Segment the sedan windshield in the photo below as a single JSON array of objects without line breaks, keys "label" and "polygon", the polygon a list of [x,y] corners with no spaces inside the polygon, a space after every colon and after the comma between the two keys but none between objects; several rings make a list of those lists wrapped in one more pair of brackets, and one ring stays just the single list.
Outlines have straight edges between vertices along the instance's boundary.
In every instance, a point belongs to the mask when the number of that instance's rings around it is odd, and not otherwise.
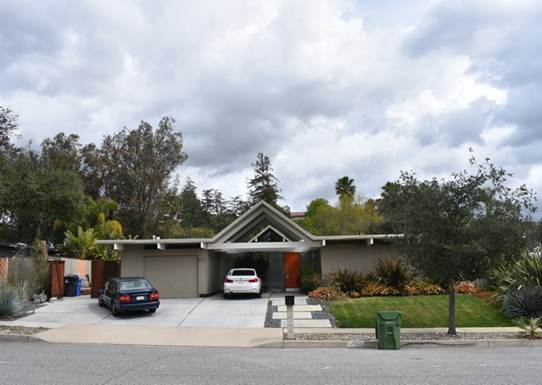
[{"label": "sedan windshield", "polygon": [[232,270],[231,272],[231,276],[255,276],[256,274],[254,270],[251,270],[248,269],[244,270]]},{"label": "sedan windshield", "polygon": [[121,281],[119,283],[119,291],[138,290],[147,289],[151,289],[152,287],[148,281],[144,279],[131,279],[133,280],[129,280]]}]

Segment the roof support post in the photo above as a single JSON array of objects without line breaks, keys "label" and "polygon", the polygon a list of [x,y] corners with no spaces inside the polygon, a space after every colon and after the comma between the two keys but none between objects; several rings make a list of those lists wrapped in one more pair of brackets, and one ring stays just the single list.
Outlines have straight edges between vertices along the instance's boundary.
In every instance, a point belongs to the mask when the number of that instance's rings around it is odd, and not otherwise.
[{"label": "roof support post", "polygon": [[120,251],[124,250],[124,245],[120,243],[114,243],[113,246],[113,250]]},{"label": "roof support post", "polygon": [[161,250],[165,250],[166,248],[166,247],[165,243],[157,243],[157,249]]},{"label": "roof support post", "polygon": [[368,238],[367,241],[367,245],[370,246],[374,244],[374,238]]}]

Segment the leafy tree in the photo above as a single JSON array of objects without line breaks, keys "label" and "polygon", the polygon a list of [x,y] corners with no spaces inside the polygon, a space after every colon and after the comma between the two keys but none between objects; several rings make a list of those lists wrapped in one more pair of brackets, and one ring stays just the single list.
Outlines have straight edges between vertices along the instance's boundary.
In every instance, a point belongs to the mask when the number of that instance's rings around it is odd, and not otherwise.
[{"label": "leafy tree", "polygon": [[3,169],[2,174],[2,182],[0,190],[0,216],[2,220],[0,226],[3,237],[30,243],[38,236],[50,241],[59,242],[63,240],[63,232],[68,228],[72,228],[84,218],[84,195],[79,177],[75,172],[58,169],[50,169],[42,166],[38,155],[30,150],[20,150],[12,153],[9,158],[10,167]]},{"label": "leafy tree", "polygon": [[81,164],[81,168],[80,172],[84,187],[85,194],[97,200],[105,194],[107,180],[104,175],[108,173],[105,169],[110,169],[112,165],[108,168],[105,167],[105,159],[108,157],[102,157],[102,151],[93,143],[89,143],[80,149]]},{"label": "leafy tree", "polygon": [[356,186],[354,184],[354,180],[347,176],[343,176],[336,181],[335,186],[336,193],[339,197],[340,200],[347,198],[353,199],[355,195],[356,190]]},{"label": "leafy tree", "polygon": [[44,168],[51,169],[59,169],[79,173],[81,165],[81,156],[80,152],[81,146],[79,142],[79,136],[74,134],[67,135],[61,132],[56,135],[52,139],[48,138],[41,143],[41,149],[40,160]]},{"label": "leafy tree", "polygon": [[452,174],[449,180],[419,180],[414,174],[403,172],[397,182],[385,185],[378,207],[386,219],[393,224],[397,232],[402,232],[405,236],[398,241],[398,245],[411,264],[429,278],[448,288],[449,300],[448,334],[456,335],[455,285],[457,281],[472,280],[486,276],[492,267],[516,260],[525,249],[524,227],[526,216],[535,209],[533,193],[523,185],[513,190],[506,183],[511,175],[488,161],[479,165],[473,157],[470,162],[476,170],[470,173],[466,170]]},{"label": "leafy tree", "polygon": [[277,179],[274,174],[273,176],[270,158],[262,153],[258,153],[255,162],[251,164],[254,169],[255,176],[248,181],[249,193],[251,204],[255,204],[261,200],[263,200],[277,207],[277,201],[282,198],[280,195],[280,191],[277,183]]},{"label": "leafy tree", "polygon": [[97,190],[95,186],[87,186],[89,192],[103,191],[103,196],[110,197],[119,204],[119,215],[127,233],[149,236],[158,231],[161,223],[166,217],[168,210],[168,204],[174,205],[170,200],[175,198],[170,185],[173,172],[188,158],[182,150],[183,144],[181,133],[175,131],[173,118],[165,117],[158,123],[158,128],[154,129],[149,123],[143,121],[137,129],[129,130],[125,128],[117,134],[105,137],[100,150],[97,155],[95,149],[87,148],[87,157],[84,161],[85,165],[85,175],[94,175],[94,164],[103,182],[103,186]]},{"label": "leafy tree", "polygon": [[11,147],[10,138],[12,134],[17,128],[17,115],[14,114],[12,110],[6,107],[0,106],[0,153],[7,151]]},{"label": "leafy tree", "polygon": [[322,198],[315,199],[307,206],[307,210],[303,219],[300,224],[313,233],[319,235],[348,235],[366,234],[375,226],[379,224],[382,220],[375,208],[372,200],[364,200],[358,197],[355,201],[349,199],[345,199],[341,201],[335,206],[330,205],[328,201]]}]

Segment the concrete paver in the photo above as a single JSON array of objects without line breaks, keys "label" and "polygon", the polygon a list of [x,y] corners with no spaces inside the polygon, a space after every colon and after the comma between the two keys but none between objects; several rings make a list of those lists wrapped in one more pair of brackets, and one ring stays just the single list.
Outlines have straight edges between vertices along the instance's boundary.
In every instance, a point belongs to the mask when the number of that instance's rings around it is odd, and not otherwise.
[{"label": "concrete paver", "polygon": [[[305,296],[295,296],[294,303],[296,305],[306,305],[307,303],[307,297]],[[276,306],[283,306],[285,305],[285,301],[284,297],[279,297],[277,298],[272,298],[271,300],[273,305]]]},{"label": "concrete paver", "polygon": [[[293,323],[294,328],[313,328],[311,327],[320,328],[327,328],[325,327],[331,328],[332,326],[329,320],[330,319],[295,319],[294,318]],[[287,320],[281,320],[281,327],[287,327]]]},{"label": "concrete paver", "polygon": [[[321,305],[294,305],[293,307],[293,311],[295,312],[300,311],[298,312],[303,312],[322,311],[322,309]],[[285,312],[287,311],[287,307],[282,305],[278,305],[280,306],[277,306],[277,311],[280,312]]]},{"label": "concrete paver", "polygon": [[[312,315],[311,312],[293,312],[293,318],[296,319],[312,319]],[[274,312],[272,316],[273,319],[278,319],[282,320],[287,319],[287,312]]]}]

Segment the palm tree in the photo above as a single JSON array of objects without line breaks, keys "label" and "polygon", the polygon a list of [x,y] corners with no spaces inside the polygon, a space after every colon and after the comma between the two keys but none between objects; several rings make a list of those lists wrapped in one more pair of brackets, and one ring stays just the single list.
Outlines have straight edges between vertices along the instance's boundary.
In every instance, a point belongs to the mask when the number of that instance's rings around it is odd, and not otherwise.
[{"label": "palm tree", "polygon": [[72,255],[79,259],[87,259],[96,249],[95,242],[96,238],[96,234],[94,229],[90,228],[84,231],[81,226],[78,226],[76,234],[69,230],[65,232],[65,245],[66,249],[70,251]]},{"label": "palm tree", "polygon": [[344,177],[338,179],[335,184],[335,187],[336,193],[339,197],[340,201],[341,200],[346,197],[353,198],[355,194],[356,190],[353,179],[348,177],[349,176],[342,176]]}]

